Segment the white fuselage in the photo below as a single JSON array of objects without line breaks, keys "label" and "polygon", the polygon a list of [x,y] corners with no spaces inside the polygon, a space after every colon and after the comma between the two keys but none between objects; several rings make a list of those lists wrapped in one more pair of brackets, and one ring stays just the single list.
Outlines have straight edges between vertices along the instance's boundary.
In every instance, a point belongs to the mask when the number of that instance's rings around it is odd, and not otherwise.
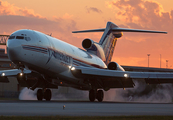
[{"label": "white fuselage", "polygon": [[107,68],[106,64],[97,56],[67,43],[62,41],[55,38],[39,32],[31,30],[19,30],[15,32],[9,37],[9,38],[7,42],[7,53],[11,61],[15,64],[19,66],[26,66],[24,67],[33,71],[38,72],[47,76],[59,79],[76,82],[79,82],[79,79],[74,77],[70,71],[69,67],[77,66],[94,67],[103,68]]}]

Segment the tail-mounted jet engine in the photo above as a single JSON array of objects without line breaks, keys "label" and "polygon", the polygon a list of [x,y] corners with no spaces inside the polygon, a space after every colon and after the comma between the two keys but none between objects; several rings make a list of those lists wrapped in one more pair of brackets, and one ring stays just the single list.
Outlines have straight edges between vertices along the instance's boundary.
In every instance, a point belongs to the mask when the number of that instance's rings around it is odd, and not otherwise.
[{"label": "tail-mounted jet engine", "polygon": [[83,48],[87,50],[97,50],[96,46],[94,45],[94,41],[90,39],[84,39],[82,43]]},{"label": "tail-mounted jet engine", "polygon": [[110,62],[107,66],[108,69],[110,70],[114,70],[125,71],[118,63],[114,62]]},{"label": "tail-mounted jet engine", "polygon": [[97,43],[92,40],[87,38],[88,39],[84,39],[82,43],[83,48],[86,50],[88,50],[86,51],[96,55],[102,59],[104,62],[105,58],[105,55],[103,49],[100,44]]}]

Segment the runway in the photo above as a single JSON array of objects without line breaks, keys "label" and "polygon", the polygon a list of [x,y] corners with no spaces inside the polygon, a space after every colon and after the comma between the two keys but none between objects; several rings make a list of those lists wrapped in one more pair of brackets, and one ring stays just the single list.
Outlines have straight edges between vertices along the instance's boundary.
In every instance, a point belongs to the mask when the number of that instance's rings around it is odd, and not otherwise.
[{"label": "runway", "polygon": [[[0,116],[50,116],[54,116],[58,115],[63,116],[119,116],[144,115],[173,115],[173,104],[171,103],[162,104],[144,103],[130,103],[110,102],[103,102],[101,103],[97,102],[77,101],[53,101],[49,102],[45,101],[7,101],[1,100],[0,103]],[[65,105],[65,109],[63,109],[64,104]]]}]

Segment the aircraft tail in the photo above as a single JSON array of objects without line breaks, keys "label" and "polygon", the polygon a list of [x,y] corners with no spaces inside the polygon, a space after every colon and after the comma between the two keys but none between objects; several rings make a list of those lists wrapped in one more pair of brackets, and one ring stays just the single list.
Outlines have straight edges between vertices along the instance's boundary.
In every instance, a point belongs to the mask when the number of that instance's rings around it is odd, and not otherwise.
[{"label": "aircraft tail", "polygon": [[105,64],[107,64],[112,61],[111,60],[113,55],[114,49],[117,41],[117,37],[118,38],[122,37],[123,33],[121,32],[137,32],[154,33],[163,33],[167,34],[167,32],[161,31],[144,30],[136,29],[120,28],[115,24],[111,22],[107,22],[107,24],[106,28],[99,29],[85,30],[79,31],[75,31],[71,32],[74,33],[91,32],[104,32],[99,42],[99,44],[103,49],[105,56]]},{"label": "aircraft tail", "polygon": [[102,47],[105,54],[105,62],[107,65],[110,61],[111,63],[111,60],[113,55],[114,49],[117,41],[117,37],[118,38],[122,35],[121,32],[114,32],[110,29],[114,28],[118,28],[118,26],[111,22],[108,22],[105,30],[99,42],[99,43]]}]

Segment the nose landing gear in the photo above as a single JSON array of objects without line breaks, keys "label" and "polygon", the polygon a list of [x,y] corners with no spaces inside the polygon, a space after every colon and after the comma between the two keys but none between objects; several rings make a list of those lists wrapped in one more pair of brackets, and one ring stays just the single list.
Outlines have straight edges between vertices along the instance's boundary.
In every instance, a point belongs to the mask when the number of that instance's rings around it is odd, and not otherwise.
[{"label": "nose landing gear", "polygon": [[37,92],[37,100],[42,101],[44,97],[45,100],[46,98],[46,101],[50,101],[52,96],[51,90],[49,89],[38,89]]}]

